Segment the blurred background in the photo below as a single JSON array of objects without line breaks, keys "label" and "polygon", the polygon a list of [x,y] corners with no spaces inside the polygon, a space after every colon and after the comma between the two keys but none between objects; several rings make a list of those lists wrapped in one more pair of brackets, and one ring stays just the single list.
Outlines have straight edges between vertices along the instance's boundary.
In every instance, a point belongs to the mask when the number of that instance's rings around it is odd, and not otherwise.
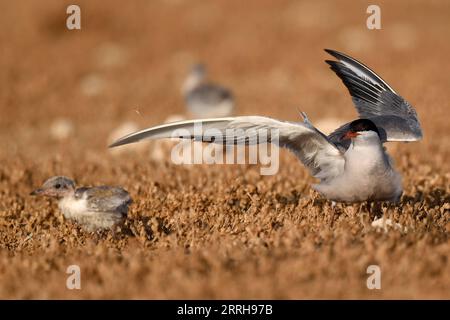
[{"label": "blurred background", "polygon": [[[417,108],[427,138],[431,128],[433,133],[448,135],[446,116],[448,100],[446,96],[449,84],[449,55],[450,5],[449,1],[376,1],[381,9],[381,30],[368,30],[366,25],[368,1],[306,1],[292,0],[204,1],[164,0],[120,2],[78,1],[81,11],[81,30],[67,30],[66,25],[66,8],[73,2],[56,0],[37,3],[33,1],[5,2],[0,3],[0,63],[1,71],[0,110],[0,144],[7,155],[31,151],[32,156],[44,146],[50,154],[80,148],[102,152],[107,144],[109,134],[124,123],[144,127],[164,121],[169,115],[185,113],[180,87],[193,63],[202,62],[207,66],[211,79],[233,90],[236,100],[236,115],[260,114],[290,120],[299,120],[298,109],[306,111],[314,123],[322,118],[353,119],[356,114],[345,88],[322,60],[330,58],[322,49],[332,48],[355,57],[371,67]],[[64,139],[73,133],[76,139]]]},{"label": "blurred background", "polygon": [[[450,0],[357,1],[243,0],[169,0],[99,1],[99,0],[0,1],[0,271],[0,297],[113,297],[206,298],[395,297],[448,297],[448,240],[449,184],[450,128],[448,124],[450,93]],[[283,152],[279,175],[263,178],[253,171],[221,166],[197,166],[195,171],[173,165],[164,153],[156,162],[147,157],[151,144],[140,144],[111,152],[106,145],[125,133],[161,123],[173,116],[187,116],[181,87],[193,63],[205,63],[211,79],[231,89],[235,97],[235,115],[261,115],[294,121],[300,120],[298,109],[306,112],[312,122],[325,131],[358,116],[346,88],[326,64],[324,48],[339,50],[367,64],[417,109],[425,137],[422,142],[388,146],[404,177],[405,195],[418,203],[398,209],[414,212],[401,218],[421,225],[421,231],[404,237],[362,232],[359,217],[342,215],[343,222],[330,231],[321,224],[324,203],[310,201],[309,186],[313,180],[293,156]],[[66,174],[82,184],[120,184],[127,188],[136,200],[130,216],[155,216],[155,230],[176,230],[149,240],[129,239],[131,244],[115,243],[90,247],[88,239],[66,226],[53,203],[29,198],[28,193],[50,175]],[[74,261],[84,261],[83,273],[93,281],[79,294],[71,293],[57,283],[65,283],[65,267]],[[387,289],[378,295],[365,289],[365,267],[372,261],[381,261],[392,270],[383,279]],[[66,29],[66,8],[72,3],[81,7],[81,30]],[[381,30],[367,30],[367,9],[372,3],[381,6]],[[248,195],[265,202],[251,215],[243,215],[239,205],[248,200]],[[229,225],[212,214],[198,219],[203,209],[235,212]],[[193,248],[200,250],[197,256],[184,254]],[[425,219],[427,214],[439,216],[439,221]],[[267,209],[272,215],[258,214]],[[312,209],[310,216],[301,212]],[[231,195],[234,200],[220,200]]]}]

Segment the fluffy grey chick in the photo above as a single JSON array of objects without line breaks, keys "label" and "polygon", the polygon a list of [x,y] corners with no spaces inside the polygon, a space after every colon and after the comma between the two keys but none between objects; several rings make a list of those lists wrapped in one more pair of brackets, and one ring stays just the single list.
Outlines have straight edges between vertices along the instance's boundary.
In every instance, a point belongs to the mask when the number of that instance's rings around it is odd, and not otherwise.
[{"label": "fluffy grey chick", "polygon": [[64,216],[67,219],[73,220],[80,224],[85,230],[90,231],[105,229],[112,229],[115,225],[122,224],[127,215],[128,207],[132,201],[131,197],[127,191],[120,187],[103,186],[93,187],[84,187],[76,188],[75,182],[67,177],[60,176],[56,176],[49,179],[39,188],[33,191],[30,195],[41,195],[55,198],[59,201],[58,205]]}]

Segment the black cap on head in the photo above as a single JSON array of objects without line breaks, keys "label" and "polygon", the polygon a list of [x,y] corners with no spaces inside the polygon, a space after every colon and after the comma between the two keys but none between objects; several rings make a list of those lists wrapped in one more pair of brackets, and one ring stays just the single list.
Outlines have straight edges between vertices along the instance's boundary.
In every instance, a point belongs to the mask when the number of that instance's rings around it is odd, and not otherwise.
[{"label": "black cap on head", "polygon": [[367,119],[358,119],[350,123],[349,127],[352,132],[372,131],[376,132],[380,138],[380,134],[378,129],[374,123],[371,120]]}]

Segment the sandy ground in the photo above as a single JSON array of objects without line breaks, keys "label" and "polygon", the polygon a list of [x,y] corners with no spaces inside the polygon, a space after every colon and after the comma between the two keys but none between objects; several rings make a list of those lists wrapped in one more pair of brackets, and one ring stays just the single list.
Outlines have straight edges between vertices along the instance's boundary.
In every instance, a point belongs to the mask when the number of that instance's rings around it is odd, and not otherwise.
[{"label": "sandy ground", "polygon": [[[450,2],[397,1],[391,2],[377,1],[382,9],[382,30],[369,31],[365,26],[367,2],[363,1],[277,1],[259,0],[195,1],[173,0],[135,1],[125,4],[120,1],[77,1],[82,11],[82,30],[69,32],[65,27],[67,1],[28,1],[0,1],[0,270],[0,298],[290,298],[450,298],[449,224],[450,194],[449,136]],[[385,206],[369,214],[364,207],[339,205],[334,208],[309,188],[314,181],[292,154],[282,150],[279,174],[261,177],[258,165],[213,165],[177,166],[166,156],[153,157],[157,145],[144,143],[112,153],[106,147],[115,131],[143,128],[164,121],[169,115],[185,113],[180,87],[189,65],[200,60],[207,64],[212,78],[232,88],[237,100],[237,115],[259,114],[294,121],[299,120],[298,108],[307,112],[312,122],[324,126],[351,120],[357,116],[345,87],[326,66],[324,48],[331,48],[351,54],[373,68],[416,107],[424,130],[424,141],[407,144],[390,144],[388,148],[404,178],[404,195],[399,206]],[[127,223],[130,235],[96,237],[65,221],[53,201],[34,198],[27,194],[52,175],[68,175],[82,185],[123,185],[134,198]],[[391,229],[385,233],[370,227],[370,221],[382,215],[407,228],[407,232]],[[382,273],[382,290],[368,290],[366,267],[378,264]],[[81,267],[81,290],[66,289],[67,267],[74,264]]]}]

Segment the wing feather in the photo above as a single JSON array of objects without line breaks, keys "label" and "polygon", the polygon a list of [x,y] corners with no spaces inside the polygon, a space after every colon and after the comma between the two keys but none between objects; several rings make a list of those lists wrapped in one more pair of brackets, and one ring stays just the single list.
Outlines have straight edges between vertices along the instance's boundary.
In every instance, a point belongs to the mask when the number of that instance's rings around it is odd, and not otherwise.
[{"label": "wing feather", "polygon": [[[302,123],[286,122],[260,116],[235,117],[195,120],[191,120],[162,125],[146,129],[126,136],[113,143],[110,147],[114,147],[131,143],[137,142],[143,139],[174,138],[181,138],[223,144],[257,144],[265,142],[277,142],[279,146],[288,148],[296,155],[315,177],[326,180],[337,175],[342,172],[344,165],[344,159],[342,154],[335,145],[329,142],[326,136],[314,127],[307,119]],[[266,141],[259,140],[261,136],[268,137]],[[221,137],[215,136],[218,131]]]},{"label": "wing feather", "polygon": [[[372,120],[385,135],[385,141],[416,141],[422,139],[423,135],[416,111],[406,100],[396,93],[391,86],[367,66],[353,58],[342,53],[329,49],[325,49],[326,52],[335,57],[338,61],[326,60],[330,67],[341,79],[349,91],[356,108],[361,118],[366,118]],[[342,127],[328,137],[335,143],[345,144],[345,142],[336,140],[343,130]]]},{"label": "wing feather", "polygon": [[76,189],[75,197],[80,198],[87,200],[87,206],[90,211],[97,212],[114,212],[118,211],[126,214],[128,210],[128,206],[131,204],[132,200],[128,192],[122,188],[118,187],[102,186],[96,187],[85,187]]}]

